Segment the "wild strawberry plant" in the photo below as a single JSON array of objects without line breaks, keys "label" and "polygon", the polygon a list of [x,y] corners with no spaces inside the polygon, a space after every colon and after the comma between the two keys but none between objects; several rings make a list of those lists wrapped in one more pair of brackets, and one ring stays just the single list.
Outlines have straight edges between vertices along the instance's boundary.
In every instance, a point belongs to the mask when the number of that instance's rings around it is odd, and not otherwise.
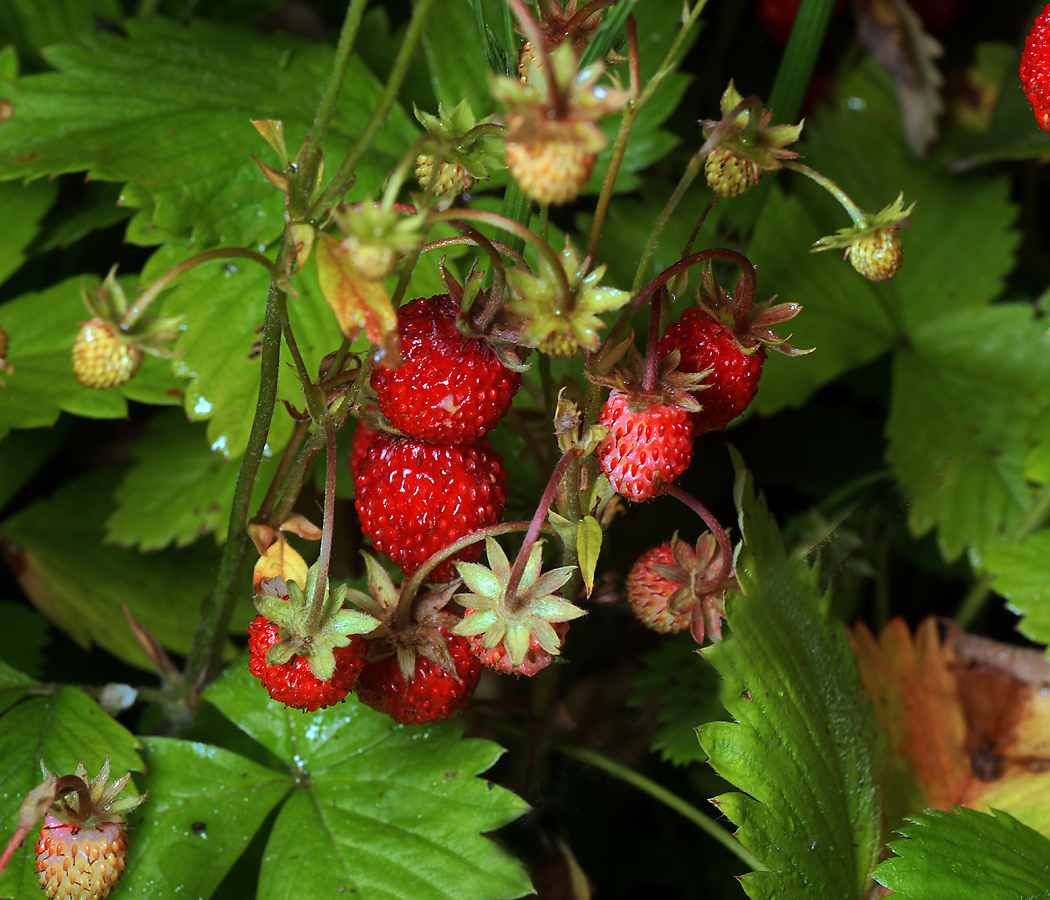
[{"label": "wild strawberry plant", "polygon": [[11,0],[0,15],[0,540],[5,559],[0,647],[0,897],[301,897],[737,896],[936,897],[1031,897],[1044,890],[1050,851],[1046,642],[1050,641],[1050,368],[1043,252],[1043,15],[1016,1],[961,18],[959,2],[652,3],[629,0],[417,0],[412,4],[140,0]]}]

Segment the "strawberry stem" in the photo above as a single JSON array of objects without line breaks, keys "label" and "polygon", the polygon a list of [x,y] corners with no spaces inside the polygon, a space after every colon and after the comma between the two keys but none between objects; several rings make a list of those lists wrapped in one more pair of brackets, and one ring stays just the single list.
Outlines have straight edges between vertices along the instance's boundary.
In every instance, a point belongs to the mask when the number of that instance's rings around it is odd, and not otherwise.
[{"label": "strawberry stem", "polygon": [[[471,237],[464,235],[445,238],[426,243],[422,249],[422,253],[428,253],[444,249],[448,247],[461,245],[480,246],[478,242]],[[523,269],[528,270],[529,268],[523,257],[507,245],[496,241],[489,241],[490,244],[498,250],[500,254],[509,258],[518,266]]]},{"label": "strawberry stem", "polygon": [[699,515],[711,531],[719,545],[721,553],[721,564],[717,574],[710,579],[711,585],[719,585],[726,579],[732,569],[733,559],[732,548],[725,531],[715,517],[694,497],[677,486],[668,484],[664,486],[664,492],[682,502]]},{"label": "strawberry stem", "polygon": [[506,0],[518,20],[520,29],[532,46],[533,50],[540,58],[542,67],[547,84],[547,99],[548,105],[558,119],[565,115],[565,102],[556,80],[556,75],[543,31],[531,14],[523,0]]},{"label": "strawberry stem", "polygon": [[653,293],[650,299],[650,317],[645,369],[642,387],[645,392],[653,392],[656,387],[658,371],[658,349],[660,337],[660,321],[663,295],[667,291],[661,290]]},{"label": "strawberry stem", "polygon": [[297,422],[291,438],[286,447],[256,516],[255,521],[269,523],[269,519],[274,510],[281,487],[283,486],[302,447],[307,438],[309,430],[309,420]]},{"label": "strawberry stem", "polygon": [[203,263],[214,260],[230,258],[246,258],[254,260],[267,269],[276,283],[285,277],[281,269],[264,255],[253,250],[241,248],[219,248],[194,255],[171,268],[158,278],[137,297],[121,321],[121,331],[127,331],[142,316],[154,299],[174,281],[186,272]]},{"label": "strawberry stem", "polygon": [[512,612],[519,611],[524,604],[517,596],[517,590],[533,548],[542,528],[559,485],[570,463],[578,458],[580,452],[574,447],[570,447],[562,456],[552,473],[536,511],[531,521],[521,548],[512,567],[505,593],[507,607]]},{"label": "strawberry stem", "polygon": [[[503,523],[479,529],[458,539],[430,556],[411,577],[403,583],[397,613],[397,621],[400,626],[405,626],[410,622],[412,603],[416,594],[425,581],[428,574],[440,564],[465,548],[488,537],[495,537],[528,529],[530,523],[524,520]],[[553,527],[546,530],[553,532]]]},{"label": "strawberry stem", "polygon": [[312,599],[308,630],[310,634],[316,634],[324,624],[329,579],[328,574],[331,556],[337,472],[337,456],[336,433],[334,425],[329,421],[324,424],[323,432],[326,444],[326,475],[322,534],[317,564],[317,581]]},{"label": "strawberry stem", "polygon": [[564,27],[563,34],[566,38],[571,39],[577,30],[585,24],[594,14],[607,7],[613,4],[617,0],[592,0],[580,10],[576,14]]},{"label": "strawberry stem", "polygon": [[782,163],[783,167],[797,172],[809,178],[822,187],[838,201],[850,216],[855,226],[859,228],[868,227],[868,216],[836,183],[821,173],[803,164],[789,160]]}]

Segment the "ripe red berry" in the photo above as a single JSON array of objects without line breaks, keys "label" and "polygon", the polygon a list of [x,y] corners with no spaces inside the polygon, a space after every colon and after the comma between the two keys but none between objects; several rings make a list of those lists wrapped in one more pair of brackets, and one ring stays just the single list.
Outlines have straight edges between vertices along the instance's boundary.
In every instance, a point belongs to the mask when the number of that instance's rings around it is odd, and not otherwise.
[{"label": "ripe red berry", "polygon": [[[416,571],[429,556],[472,531],[500,522],[508,490],[501,456],[482,438],[470,444],[440,445],[383,434],[374,437],[355,481],[355,502],[364,534],[409,575]],[[428,578],[430,582],[450,581],[456,574],[449,560],[435,568]],[[482,545],[479,541],[457,554],[454,559],[472,561],[481,557]]]},{"label": "ripe red berry", "polygon": [[1021,82],[1039,125],[1043,130],[1050,130],[1050,4],[1048,4],[1037,17],[1027,37],[1019,70]]},{"label": "ripe red berry", "polygon": [[448,294],[413,300],[398,311],[398,326],[403,362],[396,370],[377,366],[370,379],[380,408],[392,426],[411,437],[436,443],[455,444],[473,441],[488,432],[508,410],[521,382],[521,376],[504,365],[490,346],[483,340],[466,336],[456,326],[458,306]]},{"label": "ripe red berry", "polygon": [[261,680],[272,698],[292,708],[313,711],[331,706],[343,700],[354,687],[361,671],[363,655],[367,649],[367,641],[355,636],[347,646],[334,648],[335,672],[330,682],[321,681],[313,673],[307,659],[295,655],[286,663],[279,665],[267,665],[266,660],[270,647],[280,640],[280,627],[260,614],[249,626],[250,672]]},{"label": "ripe red berry", "polygon": [[691,307],[684,312],[679,321],[670,326],[659,345],[659,353],[662,358],[676,348],[681,354],[680,371],[698,373],[708,369],[713,370],[706,383],[711,387],[694,395],[703,407],[700,412],[692,414],[696,434],[722,429],[745,410],[756,394],[766,351],[761,344],[746,352],[731,330],[698,307]]},{"label": "ripe red berry", "polygon": [[[542,647],[535,634],[530,636],[529,643],[523,662],[515,667],[505,644],[499,643],[489,649],[484,646],[484,634],[477,634],[468,638],[471,651],[484,666],[499,672],[530,677],[548,666],[553,661],[553,655]],[[551,623],[559,639],[562,643],[569,627],[569,622]],[[469,609],[464,612],[465,618],[474,611]]]},{"label": "ripe red berry", "polygon": [[645,500],[662,493],[663,485],[674,482],[690,463],[693,443],[691,414],[681,407],[670,403],[656,402],[614,389],[607,398],[599,423],[610,430],[597,449],[599,465],[616,491],[628,499],[637,502]]},{"label": "ripe red berry", "polygon": [[376,434],[364,421],[360,419],[354,433],[349,460],[349,464],[352,477],[356,480],[357,475],[360,471],[364,458],[371,443]]},{"label": "ripe red berry", "polygon": [[381,660],[365,663],[357,688],[358,698],[365,704],[388,715],[397,722],[403,724],[414,724],[449,718],[466,708],[480,678],[482,663],[471,653],[469,642],[466,638],[451,634],[443,627],[436,631],[447,641],[456,674],[452,674],[421,654],[417,654],[413,677],[408,681],[402,672],[396,655]]}]

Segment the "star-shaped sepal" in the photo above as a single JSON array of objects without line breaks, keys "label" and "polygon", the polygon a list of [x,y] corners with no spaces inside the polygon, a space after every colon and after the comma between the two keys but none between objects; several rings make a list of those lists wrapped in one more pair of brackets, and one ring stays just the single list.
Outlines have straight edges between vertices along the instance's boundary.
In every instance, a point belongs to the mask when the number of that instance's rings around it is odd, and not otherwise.
[{"label": "star-shaped sepal", "polygon": [[534,638],[541,648],[552,656],[560,654],[561,639],[554,626],[583,616],[586,612],[555,593],[573,577],[575,566],[557,568],[545,573],[542,569],[542,542],[537,543],[531,551],[514,597],[507,596],[512,567],[500,545],[491,538],[486,538],[486,551],[490,568],[480,564],[456,562],[456,567],[469,591],[457,594],[455,599],[469,611],[455,627],[453,633],[467,637],[482,636],[483,647],[488,650],[502,644],[513,668],[521,666]]},{"label": "star-shaped sepal", "polygon": [[259,613],[280,627],[280,640],[274,643],[267,653],[266,662],[268,666],[284,665],[294,656],[306,658],[314,676],[323,681],[330,681],[335,671],[334,649],[350,645],[352,636],[371,633],[381,625],[380,620],[367,612],[343,607],[349,593],[345,584],[339,584],[332,590],[325,584],[323,606],[319,616],[315,614],[312,601],[318,584],[318,568],[316,564],[309,571],[305,587],[301,588],[295,581],[287,583],[279,577],[264,581],[254,601]]}]

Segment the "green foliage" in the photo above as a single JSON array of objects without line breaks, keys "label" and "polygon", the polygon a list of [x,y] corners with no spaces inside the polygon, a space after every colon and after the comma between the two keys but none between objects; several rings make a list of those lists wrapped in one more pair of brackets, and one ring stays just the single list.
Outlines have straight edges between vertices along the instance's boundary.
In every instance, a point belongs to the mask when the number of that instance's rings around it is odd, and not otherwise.
[{"label": "green foliage", "polygon": [[[142,551],[156,550],[174,543],[177,548],[185,546],[213,531],[218,542],[225,540],[239,467],[208,447],[202,426],[188,426],[182,411],[170,411],[151,419],[148,434],[136,442],[133,452],[136,463],[126,474],[114,495],[117,507],[106,519],[106,540],[124,547],[139,546]],[[262,478],[271,477],[275,465],[270,461],[262,468]],[[256,507],[263,497],[256,494]]]},{"label": "green foliage", "polygon": [[894,841],[888,846],[898,855],[881,863],[874,877],[904,900],[1031,900],[1050,896],[1047,886],[1050,881],[1050,840],[1004,812],[994,810],[989,814],[958,807],[951,812],[940,810],[926,812],[901,829],[903,839]]},{"label": "green foliage", "polygon": [[[279,34],[270,36],[196,20],[187,25],[156,18],[125,21],[128,37],[104,33],[84,34],[77,43],[49,47],[43,57],[58,71],[21,78],[7,94],[17,113],[0,131],[0,179],[30,178],[86,170],[93,179],[130,182],[122,200],[140,210],[129,232],[130,239],[151,245],[169,239],[191,240],[199,249],[212,244],[239,246],[269,243],[281,232],[283,197],[269,184],[251,158],[253,153],[270,164],[274,161],[249,119],[282,119],[293,148],[305,135],[331,60],[332,49]],[[354,86],[334,115],[325,150],[340,159],[363,126],[382,88],[355,56],[347,77]],[[382,179],[417,131],[403,110],[394,110],[369,157],[357,168],[356,198],[376,193]]]},{"label": "green foliage", "polygon": [[121,12],[119,0],[50,0],[46,3],[40,3],[35,0],[5,0],[0,6],[0,44],[11,43],[24,52],[37,51],[46,46],[66,40],[80,32],[93,30],[99,16],[113,22],[120,20]]},{"label": "green foliage", "polygon": [[738,472],[737,495],[743,548],[738,555],[736,572],[744,596],[730,595],[725,606],[731,638],[703,652],[725,680],[720,694],[735,723],[710,722],[700,729],[701,743],[715,771],[744,793],[725,793],[712,802],[739,827],[736,833],[741,843],[773,871],[743,875],[742,884],[750,897],[800,896],[813,891],[824,897],[861,898],[881,848],[881,812],[877,777],[880,740],[873,707],[864,699],[855,660],[841,622],[830,618],[816,585],[815,574],[804,562],[789,558],[763,498],[756,497],[747,470]]},{"label": "green foliage", "polygon": [[258,897],[267,899],[355,890],[364,898],[385,896],[498,898],[519,896],[530,889],[521,867],[480,834],[502,826],[524,812],[526,805],[509,792],[475,778],[496,761],[502,750],[488,741],[461,740],[461,726],[453,723],[424,727],[400,727],[353,699],[320,713],[299,713],[270,700],[244,664],[233,666],[204,696],[286,764],[296,787],[278,815],[264,856]]},{"label": "green foliage", "polygon": [[[120,480],[120,472],[109,468],[68,484],[49,499],[31,505],[0,524],[0,537],[9,542],[8,553],[19,562],[24,587],[39,608],[83,647],[97,644],[130,664],[151,670],[151,665],[128,626],[120,603],[125,602],[135,617],[168,649],[184,654],[189,648],[202,598],[208,593],[217,559],[216,550],[201,543],[180,551],[167,551],[150,556],[104,544],[104,523],[112,510],[112,492]],[[252,607],[247,596],[232,621],[239,632],[250,618]]]},{"label": "green foliage", "polygon": [[[42,781],[41,762],[58,775],[72,774],[81,761],[93,776],[110,757],[112,772],[120,774],[144,771],[143,759],[138,753],[140,742],[83,692],[77,688],[62,686],[49,695],[28,698],[7,710],[0,719],[0,834],[9,835],[15,831],[20,805],[25,795]],[[17,851],[0,879],[0,896],[23,900],[36,900],[41,896],[35,869],[35,836],[31,836]],[[0,683],[6,687],[12,683],[11,671],[0,665]]]},{"label": "green foliage", "polygon": [[0,246],[0,282],[4,281],[25,261],[25,249],[37,234],[39,222],[54,202],[57,192],[56,183],[39,181],[28,185],[13,183],[0,184],[0,219],[6,223],[3,242]]},{"label": "green foliage", "polygon": [[994,575],[991,587],[1008,600],[1011,611],[1024,617],[1017,626],[1019,631],[1030,639],[1042,644],[1050,643],[1050,571],[1046,562],[1050,559],[1050,529],[1041,529],[1020,542],[994,545],[987,549],[983,562],[988,571]]}]

